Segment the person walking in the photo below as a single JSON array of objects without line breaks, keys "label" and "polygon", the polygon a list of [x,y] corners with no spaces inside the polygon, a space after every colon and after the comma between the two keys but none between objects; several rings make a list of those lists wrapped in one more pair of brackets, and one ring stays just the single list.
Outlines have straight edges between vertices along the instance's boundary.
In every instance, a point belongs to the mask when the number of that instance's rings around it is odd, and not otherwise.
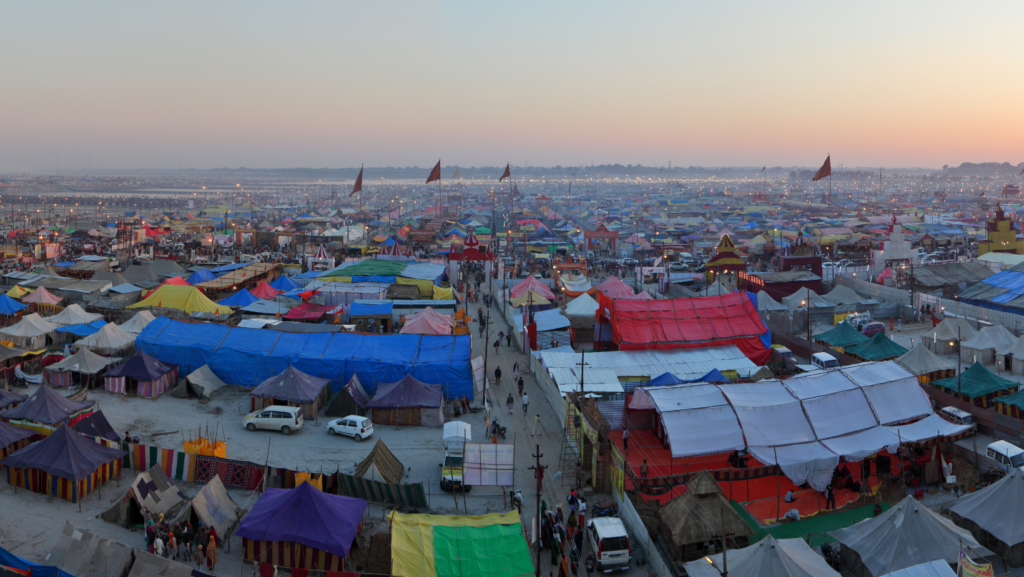
[{"label": "person walking", "polygon": [[207,565],[211,571],[216,571],[217,555],[217,539],[211,535],[211,536],[207,550]]},{"label": "person walking", "polygon": [[502,372],[500,366],[496,366],[494,373],[495,377],[495,387],[500,386],[500,381]]},{"label": "person walking", "polygon": [[582,463],[578,463],[575,471],[576,479],[576,483],[577,487],[583,487],[585,483],[585,473],[582,467]]},{"label": "person walking", "polygon": [[898,317],[897,318],[897,331],[901,331],[902,329],[902,316]]},{"label": "person walking", "polygon": [[518,361],[516,361],[515,363],[514,361],[513,369],[514,377],[518,379],[519,377],[519,372]]},{"label": "person walking", "polygon": [[205,561],[204,551],[202,545],[198,545],[195,553],[193,556],[198,568],[199,566],[201,569]]},{"label": "person walking", "polygon": [[508,347],[511,347],[511,340],[512,342],[511,331],[510,333],[506,335],[506,342]]},{"label": "person walking", "polygon": [[648,467],[646,459],[644,459],[642,464],[640,470],[641,479],[647,479],[648,475]]},{"label": "person walking", "polygon": [[533,429],[531,434],[535,436],[537,431],[540,426],[540,417],[539,412],[537,415],[536,413]]},{"label": "person walking", "polygon": [[497,340],[499,348],[501,345],[501,341],[504,340],[505,335],[503,331],[499,331],[498,336],[498,340]]},{"label": "person walking", "polygon": [[190,522],[186,522],[185,526],[182,533],[182,543],[185,548],[185,554],[184,559],[191,560],[193,549],[193,543],[195,535]]},{"label": "person walking", "polygon": [[522,377],[519,377],[518,382],[518,392],[521,396],[522,395],[524,390],[524,381]]},{"label": "person walking", "polygon": [[623,445],[624,451],[628,452],[629,429],[624,429],[622,436]]},{"label": "person walking", "polygon": [[167,540],[166,549],[167,553],[165,557],[170,559],[177,560],[177,543],[173,531],[167,534]]},{"label": "person walking", "polygon": [[524,417],[527,413],[529,403],[529,399],[528,395],[524,393],[522,397],[522,404]]},{"label": "person walking", "polygon": [[513,414],[513,408],[514,400],[513,396],[511,392],[510,391],[506,400],[506,403],[509,415]]},{"label": "person walking", "polygon": [[831,510],[835,508],[835,498],[834,489],[831,483],[826,486],[825,494],[826,496],[826,509]]},{"label": "person walking", "polygon": [[154,550],[154,554],[162,558],[164,554],[164,543],[159,534],[155,536],[153,548]]},{"label": "person walking", "polygon": [[495,355],[497,355],[501,352],[499,350],[500,344],[500,340],[496,340],[493,344],[494,349],[495,351]]},{"label": "person walking", "polygon": [[585,525],[585,519],[587,504],[585,500],[580,496],[577,497],[579,504],[578,502],[579,527],[582,529]]}]

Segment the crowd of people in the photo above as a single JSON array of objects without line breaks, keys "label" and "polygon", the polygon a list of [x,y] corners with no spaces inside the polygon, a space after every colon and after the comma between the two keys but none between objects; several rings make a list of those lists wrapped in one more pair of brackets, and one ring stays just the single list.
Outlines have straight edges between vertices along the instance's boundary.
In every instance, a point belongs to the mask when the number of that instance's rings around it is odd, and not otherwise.
[{"label": "crowd of people", "polygon": [[220,545],[220,540],[215,527],[206,527],[202,521],[198,521],[198,527],[194,531],[191,522],[174,522],[172,527],[170,522],[164,520],[162,513],[155,520],[148,510],[144,509],[146,550],[150,553],[167,559],[184,563],[193,562],[205,573],[204,566],[212,573],[216,571],[217,557],[217,550]]}]

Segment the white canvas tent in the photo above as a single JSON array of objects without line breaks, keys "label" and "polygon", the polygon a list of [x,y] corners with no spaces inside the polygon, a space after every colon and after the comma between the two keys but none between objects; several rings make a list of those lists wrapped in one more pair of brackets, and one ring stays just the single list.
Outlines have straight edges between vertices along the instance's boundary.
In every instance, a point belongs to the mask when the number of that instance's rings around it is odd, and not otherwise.
[{"label": "white canvas tent", "polygon": [[202,521],[207,526],[215,527],[222,541],[226,542],[237,527],[241,517],[245,513],[235,503],[228,494],[219,476],[215,475],[200,491],[196,496],[182,512],[179,518],[193,523],[193,527],[198,527],[198,521]]},{"label": "white canvas tent", "polygon": [[[117,357],[106,357],[98,355],[84,348],[56,363],[44,367],[43,380],[52,386],[69,388],[78,385],[91,386],[91,377],[102,372],[110,365],[120,363],[122,359]],[[102,386],[102,379],[97,379],[98,386]]]},{"label": "white canvas tent", "polygon": [[11,340],[16,348],[24,348],[30,350],[37,350],[47,347],[46,337],[56,330],[57,326],[40,317],[36,312],[24,317],[14,325],[0,329],[0,336],[5,337],[4,340]]},{"label": "white canvas tent", "polygon": [[105,354],[111,354],[115,352],[130,352],[134,347],[135,339],[136,335],[130,334],[125,332],[117,325],[112,323],[108,323],[95,333],[77,341],[76,346],[80,348],[87,348]]},{"label": "white canvas tent", "polygon": [[594,317],[598,306],[597,301],[586,292],[569,302],[565,308],[565,315],[569,317]]},{"label": "white canvas tent", "polygon": [[1001,325],[992,325],[982,329],[974,336],[961,344],[960,361],[970,364],[976,361],[986,365],[994,364],[996,351],[1004,351],[1013,346],[1017,339],[1014,335]]},{"label": "white canvas tent", "polygon": [[146,471],[139,473],[123,497],[100,516],[106,521],[126,527],[141,526],[144,522],[143,509],[148,510],[154,517],[163,514],[166,520],[173,521],[188,501],[187,497],[169,480],[161,467],[157,465]]},{"label": "white canvas tent", "polygon": [[88,531],[81,529],[67,521],[56,545],[42,561],[47,565],[54,566],[68,574],[78,577],[126,577],[133,557],[133,548],[114,541],[100,537]]},{"label": "white canvas tent", "polygon": [[151,554],[141,549],[137,549],[135,553],[135,559],[128,577],[197,577],[197,575],[204,575],[201,570],[196,570],[191,566]]},{"label": "white canvas tent", "polygon": [[955,368],[954,363],[941,358],[933,353],[923,344],[919,344],[903,355],[895,359],[895,362],[912,374],[920,376],[939,371],[950,370]]},{"label": "white canvas tent", "polygon": [[1015,341],[1009,348],[1003,351],[997,351],[998,354],[1003,355],[1012,355],[1011,372],[1013,374],[1020,375],[1024,374],[1024,335]]},{"label": "white canvas tent", "polygon": [[58,326],[66,326],[90,323],[97,320],[102,319],[102,315],[85,312],[78,304],[71,304],[59,313],[46,318],[47,321]]},{"label": "white canvas tent", "polygon": [[950,354],[956,352],[956,343],[969,340],[979,332],[965,319],[954,317],[947,317],[934,329],[922,337],[925,346],[937,354]]},{"label": "white canvas tent", "polygon": [[789,307],[776,301],[765,291],[761,291],[756,294],[757,308],[759,313],[767,313],[788,311]]},{"label": "white canvas tent", "polygon": [[943,508],[948,511],[956,524],[968,530],[988,547],[1006,559],[1011,566],[1018,567],[1024,565],[1024,472],[1014,467],[1005,477],[983,489],[963,496]]},{"label": "white canvas tent", "polygon": [[190,396],[204,400],[209,400],[218,390],[227,385],[206,365],[204,365],[184,378],[175,389],[170,392],[171,396],[178,398],[187,398]]},{"label": "white canvas tent", "polygon": [[145,326],[155,319],[154,315],[149,311],[141,311],[124,323],[120,325],[121,330],[128,334],[137,335],[141,333]]},{"label": "white canvas tent", "polygon": [[877,517],[867,519],[849,527],[830,532],[829,535],[841,544],[841,556],[844,563],[856,577],[879,577],[898,570],[939,559],[955,564],[962,546],[974,557],[989,554],[967,530],[956,526],[951,520],[943,517],[911,497],[907,497],[899,504]]},{"label": "white canvas tent", "polygon": [[720,553],[684,564],[689,577],[721,577],[726,561],[729,575],[736,577],[839,577],[841,574],[832,569],[821,555],[817,553],[801,538],[777,540],[771,534],[757,543],[741,549],[729,549],[727,561]]}]

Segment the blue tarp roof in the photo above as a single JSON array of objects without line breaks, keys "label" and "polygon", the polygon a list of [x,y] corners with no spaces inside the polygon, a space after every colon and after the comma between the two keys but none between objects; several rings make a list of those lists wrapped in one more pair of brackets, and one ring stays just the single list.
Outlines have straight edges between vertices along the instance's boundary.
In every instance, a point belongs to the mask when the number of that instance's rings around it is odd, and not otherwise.
[{"label": "blue tarp roof", "polygon": [[302,286],[292,280],[287,276],[281,276],[273,281],[270,286],[281,292],[288,292]]},{"label": "blue tarp roof", "polygon": [[5,294],[0,293],[0,314],[7,315],[12,315],[28,307],[28,305],[23,304]]},{"label": "blue tarp roof", "polygon": [[309,271],[295,276],[295,278],[300,278],[305,279],[310,278],[314,278],[318,277],[322,275],[328,271]]},{"label": "blue tarp roof", "polygon": [[724,382],[731,382],[717,369],[712,369],[710,372],[700,378],[689,381],[684,381],[679,379],[673,374],[666,372],[650,380],[647,386],[659,386],[703,382],[713,383]]},{"label": "blue tarp roof", "polygon": [[389,315],[392,313],[393,305],[391,302],[374,304],[355,302],[351,306],[350,316],[379,315]]},{"label": "blue tarp roof", "polygon": [[125,294],[135,292],[141,292],[143,289],[134,285],[130,283],[124,283],[110,288],[109,291],[111,291],[120,294]]},{"label": "blue tarp roof", "polygon": [[188,374],[206,363],[226,383],[252,387],[281,372],[290,365],[310,375],[331,379],[335,393],[356,373],[368,394],[374,394],[378,383],[396,382],[408,374],[426,383],[445,383],[449,397],[465,395],[472,400],[474,394],[471,369],[470,336],[376,335],[345,333],[292,333],[209,324],[189,323],[158,317],[146,327],[137,339],[139,349],[165,362],[176,364]]},{"label": "blue tarp roof", "polygon": [[211,272],[216,273],[223,273],[242,268],[253,263],[234,263],[225,265],[212,269]]},{"label": "blue tarp roof", "polygon": [[56,328],[57,332],[64,332],[73,334],[82,337],[94,334],[107,324],[103,319],[97,319],[97,320],[87,324],[79,324],[66,326]]},{"label": "blue tarp roof", "polygon": [[233,295],[221,300],[216,304],[232,307],[245,307],[260,299],[247,290],[243,288]]},{"label": "blue tarp roof", "polygon": [[186,280],[190,285],[194,285],[213,280],[218,277],[210,269],[200,269],[189,276]]}]

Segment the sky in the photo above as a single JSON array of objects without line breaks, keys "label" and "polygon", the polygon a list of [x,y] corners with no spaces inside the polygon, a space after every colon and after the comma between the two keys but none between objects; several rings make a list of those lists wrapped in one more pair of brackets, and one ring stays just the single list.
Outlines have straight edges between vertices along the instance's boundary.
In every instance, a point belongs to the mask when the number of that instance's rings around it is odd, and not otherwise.
[{"label": "sky", "polygon": [[51,172],[61,170],[248,167],[432,166],[440,157],[444,166],[636,164],[651,166],[818,166],[829,152],[835,166],[938,167],[969,162],[1024,160],[1024,52],[1019,45],[1024,2],[687,2],[416,1],[358,2],[5,2],[0,13],[6,25],[0,40],[0,172]]}]

